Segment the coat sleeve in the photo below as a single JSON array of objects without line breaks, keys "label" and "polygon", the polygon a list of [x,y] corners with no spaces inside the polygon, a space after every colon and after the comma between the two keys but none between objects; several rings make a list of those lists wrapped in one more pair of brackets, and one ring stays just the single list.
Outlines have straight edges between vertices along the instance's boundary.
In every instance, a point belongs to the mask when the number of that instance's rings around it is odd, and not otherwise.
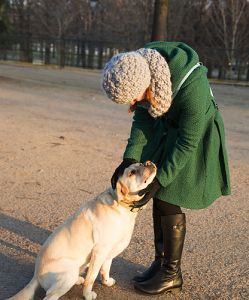
[{"label": "coat sleeve", "polygon": [[147,109],[141,107],[137,107],[136,111],[135,111],[131,128],[130,136],[124,153],[123,158],[131,158],[135,159],[139,162],[141,160],[141,156],[144,148],[151,139],[152,135],[154,121],[153,117],[149,115]]},{"label": "coat sleeve", "polygon": [[177,176],[194,153],[199,143],[204,131],[206,98],[209,91],[206,82],[199,80],[197,84],[190,85],[186,87],[179,93],[177,97],[180,97],[179,110],[179,121],[178,136],[174,146],[171,151],[161,163],[161,168],[158,170],[157,177],[163,187],[167,187]]}]

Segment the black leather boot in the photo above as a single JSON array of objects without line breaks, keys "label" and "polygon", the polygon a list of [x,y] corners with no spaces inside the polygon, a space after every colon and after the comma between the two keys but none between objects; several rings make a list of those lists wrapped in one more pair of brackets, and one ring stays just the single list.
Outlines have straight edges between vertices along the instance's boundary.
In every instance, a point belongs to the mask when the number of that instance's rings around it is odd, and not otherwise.
[{"label": "black leather boot", "polygon": [[153,203],[153,219],[154,237],[155,255],[155,259],[152,263],[151,266],[140,275],[135,276],[132,281],[138,282],[142,282],[147,280],[153,277],[160,268],[162,263],[162,259],[164,254],[163,249],[163,233],[161,225],[161,216],[160,211],[156,208],[155,204],[155,200]]},{"label": "black leather boot", "polygon": [[181,291],[183,282],[182,277],[180,265],[186,230],[186,225],[185,214],[178,214],[176,215],[170,215],[161,217],[161,223],[163,231],[164,255],[163,262],[160,268],[155,275],[151,278],[145,281],[141,282],[136,282],[134,285],[135,289],[148,294],[159,294],[163,292],[172,292],[172,293]]}]

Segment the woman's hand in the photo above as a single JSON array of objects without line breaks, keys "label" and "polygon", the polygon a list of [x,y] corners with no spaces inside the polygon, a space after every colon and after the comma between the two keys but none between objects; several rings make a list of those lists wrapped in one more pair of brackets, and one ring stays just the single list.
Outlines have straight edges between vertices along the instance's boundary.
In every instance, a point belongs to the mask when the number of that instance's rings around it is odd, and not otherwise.
[{"label": "woman's hand", "polygon": [[141,200],[134,202],[132,207],[137,208],[139,208],[143,206],[148,203],[149,200],[154,197],[156,193],[159,189],[161,186],[161,185],[156,177],[155,178],[145,189],[139,191],[138,194],[140,196],[144,195],[144,196]]},{"label": "woman's hand", "polygon": [[123,174],[124,170],[132,164],[137,163],[137,160],[130,158],[125,158],[122,162],[116,169],[111,179],[111,184],[113,189],[116,189],[116,184],[120,176]]}]

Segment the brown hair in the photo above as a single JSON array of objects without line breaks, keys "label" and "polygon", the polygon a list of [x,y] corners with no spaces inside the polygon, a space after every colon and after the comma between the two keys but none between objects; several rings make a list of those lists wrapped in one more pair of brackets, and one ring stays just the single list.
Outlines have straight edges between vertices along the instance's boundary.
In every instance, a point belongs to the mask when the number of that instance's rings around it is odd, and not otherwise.
[{"label": "brown hair", "polygon": [[154,97],[150,86],[146,89],[145,96],[148,102],[154,106],[155,107],[157,107],[158,103],[156,101]]},{"label": "brown hair", "polygon": [[[158,104],[155,99],[152,92],[150,85],[146,90],[145,93],[145,98],[149,103],[155,107],[159,106],[158,105]],[[128,112],[129,113],[131,113],[135,111],[137,104],[136,102],[134,105],[130,105]]]}]

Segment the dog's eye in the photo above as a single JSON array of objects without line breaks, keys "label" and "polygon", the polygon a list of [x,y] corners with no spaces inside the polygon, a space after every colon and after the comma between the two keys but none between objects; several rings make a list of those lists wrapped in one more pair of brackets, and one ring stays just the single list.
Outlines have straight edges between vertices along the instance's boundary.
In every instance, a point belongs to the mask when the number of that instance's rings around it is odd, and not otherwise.
[{"label": "dog's eye", "polygon": [[129,174],[129,176],[135,175],[136,171],[137,170],[131,170]]}]

